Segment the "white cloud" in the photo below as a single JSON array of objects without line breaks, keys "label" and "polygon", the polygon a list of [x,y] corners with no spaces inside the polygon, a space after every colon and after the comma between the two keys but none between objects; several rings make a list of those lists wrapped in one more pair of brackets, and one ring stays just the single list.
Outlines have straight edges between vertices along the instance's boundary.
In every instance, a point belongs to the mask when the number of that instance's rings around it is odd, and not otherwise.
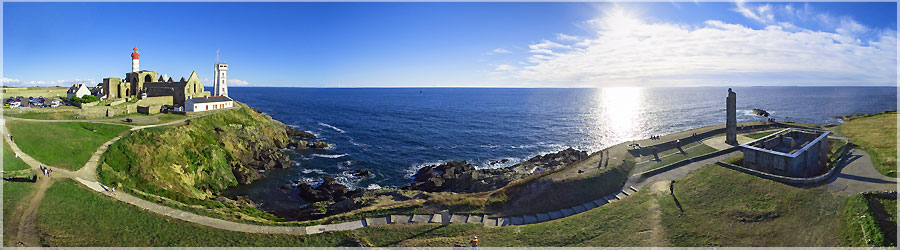
[{"label": "white cloud", "polygon": [[564,41],[576,41],[580,40],[578,37],[564,34],[559,33],[561,34],[557,34],[557,40]]},{"label": "white cloud", "polygon": [[882,31],[872,39],[862,41],[851,33],[869,30],[855,22],[846,22],[843,27],[849,32],[825,32],[805,29],[759,15],[770,12],[772,7],[748,9],[762,21],[773,20],[765,29],[755,29],[741,25],[711,20],[699,26],[688,26],[669,23],[647,23],[633,17],[614,14],[589,22],[595,24],[595,37],[581,39],[575,48],[546,40],[529,46],[531,54],[521,68],[510,70],[497,68],[494,72],[506,72],[525,83],[556,84],[588,86],[635,85],[643,86],[712,85],[726,84],[733,85],[875,85],[896,84],[897,74],[897,42],[896,31]]},{"label": "white cloud", "polygon": [[759,22],[763,24],[769,24],[775,22],[775,16],[771,5],[768,4],[760,5],[756,7],[747,7],[743,1],[737,1],[735,9],[731,9],[737,12],[748,18],[752,19]]},{"label": "white cloud", "polygon": [[495,69],[495,71],[510,71],[515,70],[518,68],[516,67],[511,65],[505,64],[500,64],[502,65],[498,65]]},{"label": "white cloud", "polygon": [[243,80],[237,79],[229,79],[228,82],[229,86],[248,86],[249,84],[248,82]]},{"label": "white cloud", "polygon": [[501,48],[497,48],[493,50],[485,53],[487,55],[504,54],[508,54],[512,53],[512,52],[506,49]]},{"label": "white cloud", "polygon": [[5,86],[65,86],[69,86],[75,83],[86,83],[87,85],[92,87],[97,85],[100,82],[97,82],[93,79],[83,79],[61,80],[52,80],[48,81],[32,80],[24,80],[8,78],[2,78],[2,84]]}]

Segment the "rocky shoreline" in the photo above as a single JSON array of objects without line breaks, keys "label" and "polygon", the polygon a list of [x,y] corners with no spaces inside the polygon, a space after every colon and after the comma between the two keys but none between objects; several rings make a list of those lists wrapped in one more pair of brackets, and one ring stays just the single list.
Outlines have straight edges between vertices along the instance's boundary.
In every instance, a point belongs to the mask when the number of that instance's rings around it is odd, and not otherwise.
[{"label": "rocky shoreline", "polygon": [[[320,182],[313,184],[304,183],[299,181],[281,188],[286,189],[296,188],[301,198],[311,204],[289,213],[290,219],[306,220],[322,218],[326,216],[341,213],[368,206],[367,200],[390,199],[409,199],[430,197],[430,193],[444,192],[467,193],[474,193],[495,190],[533,174],[559,169],[589,157],[587,152],[569,148],[558,152],[535,156],[526,161],[508,167],[492,169],[478,169],[473,165],[464,161],[452,161],[437,165],[431,165],[420,168],[413,177],[412,182],[400,189],[388,188],[376,190],[351,189],[346,186],[335,182],[334,177],[324,177]],[[369,174],[367,170],[359,170],[354,175],[365,177]]]},{"label": "rocky shoreline", "polygon": [[413,182],[403,189],[418,190],[432,192],[449,192],[470,193],[483,192],[498,189],[514,181],[535,173],[550,171],[564,167],[588,157],[588,152],[568,148],[562,151],[533,157],[526,161],[509,167],[493,169],[477,169],[472,165],[464,161],[451,161],[443,164],[426,166],[419,169],[414,176]]}]

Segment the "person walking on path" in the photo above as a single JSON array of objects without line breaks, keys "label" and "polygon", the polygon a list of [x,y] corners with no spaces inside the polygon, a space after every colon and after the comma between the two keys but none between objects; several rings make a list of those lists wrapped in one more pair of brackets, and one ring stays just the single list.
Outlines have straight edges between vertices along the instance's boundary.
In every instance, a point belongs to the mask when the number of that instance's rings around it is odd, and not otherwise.
[{"label": "person walking on path", "polygon": [[474,236],[472,240],[471,239],[470,243],[472,247],[472,249],[477,249],[478,245],[478,237],[476,236]]},{"label": "person walking on path", "polygon": [[47,172],[48,177],[52,178],[52,169],[49,168],[47,169],[48,173]]}]

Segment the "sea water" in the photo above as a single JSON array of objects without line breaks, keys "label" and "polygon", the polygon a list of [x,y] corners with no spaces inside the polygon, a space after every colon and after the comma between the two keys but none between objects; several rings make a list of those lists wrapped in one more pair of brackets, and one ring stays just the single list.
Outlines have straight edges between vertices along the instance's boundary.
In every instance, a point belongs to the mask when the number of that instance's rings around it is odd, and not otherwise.
[{"label": "sea water", "polygon": [[[330,144],[330,148],[290,151],[296,167],[266,171],[267,179],[229,189],[226,195],[247,195],[267,210],[294,208],[306,204],[297,196],[297,190],[280,188],[296,181],[313,183],[325,176],[334,176],[338,182],[354,188],[400,187],[408,183],[411,175],[422,166],[454,160],[463,160],[482,168],[506,167],[540,154],[559,151],[569,147],[593,152],[622,142],[712,125],[725,124],[726,87],[657,88],[553,89],[449,88],[272,88],[230,88],[230,96],[259,110],[286,124],[311,132]],[[817,124],[840,123],[836,116],[895,110],[897,105],[897,87],[739,87],[733,89],[737,94],[737,121],[742,122],[766,120],[750,112],[755,108],[766,110],[777,120]],[[371,171],[370,177],[357,177],[352,174],[362,169]]]}]

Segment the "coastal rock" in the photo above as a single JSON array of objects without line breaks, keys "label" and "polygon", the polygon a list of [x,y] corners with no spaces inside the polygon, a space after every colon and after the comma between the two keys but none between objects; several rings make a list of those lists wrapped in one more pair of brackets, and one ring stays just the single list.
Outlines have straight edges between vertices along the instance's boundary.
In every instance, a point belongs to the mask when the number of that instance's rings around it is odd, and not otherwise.
[{"label": "coastal rock", "polygon": [[313,134],[309,132],[297,129],[293,127],[289,126],[286,129],[288,135],[292,137],[295,137],[303,139],[316,139],[317,137]]},{"label": "coastal rock", "polygon": [[292,141],[289,145],[289,147],[292,147],[296,149],[305,149],[309,147],[309,143],[307,141],[303,140],[294,140],[296,141]]},{"label": "coastal rock", "polygon": [[369,177],[371,174],[369,170],[361,169],[359,170],[357,170],[354,174],[354,176],[361,177]]},{"label": "coastal rock", "polygon": [[[497,189],[531,174],[558,169],[567,166],[589,156],[586,152],[569,148],[560,152],[536,156],[526,161],[510,167],[491,169],[480,169],[476,170],[474,166],[463,161],[453,161],[438,165],[431,165],[420,168],[413,176],[413,182],[404,188],[408,190],[418,190],[432,192],[483,192]],[[494,161],[498,164],[503,161]]]},{"label": "coastal rock", "polygon": [[351,190],[342,184],[336,183],[334,178],[330,177],[325,177],[322,182],[318,186],[314,186],[304,183],[300,183],[298,187],[301,197],[308,202],[333,201],[342,201],[360,192],[359,190]]},{"label": "coastal rock", "polygon": [[310,147],[312,148],[321,149],[326,148],[330,145],[328,143],[319,141],[320,142],[313,142]]},{"label": "coastal rock", "polygon": [[489,164],[493,165],[502,164],[509,162],[509,159],[502,159],[500,160],[493,161]]}]

